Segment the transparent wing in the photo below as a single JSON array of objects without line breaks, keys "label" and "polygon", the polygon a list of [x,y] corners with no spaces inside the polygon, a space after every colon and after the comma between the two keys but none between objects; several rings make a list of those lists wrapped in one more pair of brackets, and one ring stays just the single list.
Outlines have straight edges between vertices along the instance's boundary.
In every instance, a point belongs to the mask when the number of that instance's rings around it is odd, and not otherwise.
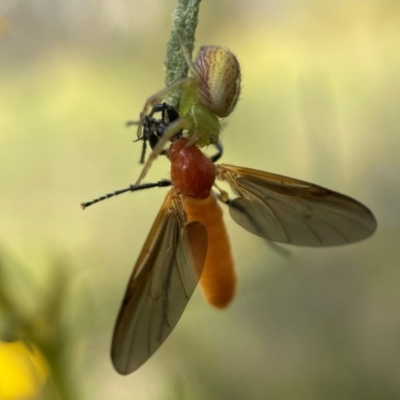
[{"label": "transparent wing", "polygon": [[233,200],[230,205],[230,214],[235,221],[244,228],[252,233],[272,241],[307,246],[331,246],[351,243],[367,238],[375,231],[377,224],[375,218],[368,208],[351,198],[316,185],[302,181],[278,175],[251,169],[227,165],[218,165],[218,176],[229,183],[232,189],[239,197]]},{"label": "transparent wing", "polygon": [[196,286],[204,264],[207,248],[207,232],[203,225],[198,222],[191,222],[187,224],[183,220],[182,213],[175,201],[171,199],[171,192],[167,197],[155,221],[139,257],[129,282],[117,320],[113,335],[111,357],[116,370],[122,374],[128,374],[140,367],[159,347],[172,331],[182,314]]}]

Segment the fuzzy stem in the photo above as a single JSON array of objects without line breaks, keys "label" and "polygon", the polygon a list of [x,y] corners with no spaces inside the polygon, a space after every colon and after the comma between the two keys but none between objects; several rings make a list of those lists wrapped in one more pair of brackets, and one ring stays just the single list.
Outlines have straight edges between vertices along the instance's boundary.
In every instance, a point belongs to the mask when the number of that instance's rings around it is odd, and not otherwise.
[{"label": "fuzzy stem", "polygon": [[[198,22],[198,17],[199,7],[201,0],[178,0],[178,4],[173,14],[173,24],[170,39],[167,45],[167,53],[164,63],[166,70],[165,84],[168,86],[180,79],[185,78],[188,74],[188,66],[182,51],[181,44],[178,37],[179,34],[184,45],[191,57],[193,51],[195,39],[195,33]],[[167,98],[167,103],[176,108],[178,107],[180,93],[178,91]]]}]

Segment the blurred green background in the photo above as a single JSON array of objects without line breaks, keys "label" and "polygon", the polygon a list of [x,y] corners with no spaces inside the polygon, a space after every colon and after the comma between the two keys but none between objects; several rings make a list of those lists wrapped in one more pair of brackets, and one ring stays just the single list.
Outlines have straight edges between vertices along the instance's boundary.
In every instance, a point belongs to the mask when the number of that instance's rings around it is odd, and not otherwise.
[{"label": "blurred green background", "polygon": [[[352,245],[328,249],[289,248],[291,257],[285,257],[232,222],[225,210],[240,282],[236,299],[225,312],[209,308],[197,290],[172,336],[140,370],[124,378],[114,371],[109,356],[113,325],[133,265],[164,197],[164,189],[125,195],[81,212],[79,203],[135,182],[140,170],[140,146],[132,143],[136,132],[123,126],[126,120],[136,119],[145,99],[164,86],[163,63],[175,1],[3,0],[0,5],[0,161],[0,248],[2,263],[0,289],[6,291],[27,318],[39,319],[42,311],[48,318],[44,331],[49,332],[66,387],[75,391],[74,399],[337,399],[400,399],[400,210],[400,3],[395,0],[334,1],[203,1],[196,44],[222,44],[235,52],[242,66],[243,82],[242,95],[235,113],[227,119],[222,138],[225,148],[223,162],[269,171],[313,182],[356,198],[371,208],[378,221],[378,230],[371,239]],[[160,159],[153,167],[147,181],[168,177],[168,162]]]}]

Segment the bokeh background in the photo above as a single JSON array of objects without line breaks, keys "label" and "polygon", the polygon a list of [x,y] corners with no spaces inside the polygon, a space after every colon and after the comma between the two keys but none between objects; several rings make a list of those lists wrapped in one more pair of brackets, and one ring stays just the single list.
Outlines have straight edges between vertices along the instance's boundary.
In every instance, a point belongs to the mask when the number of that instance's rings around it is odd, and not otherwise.
[{"label": "bokeh background", "polygon": [[[397,0],[280,1],[203,1],[197,36],[197,44],[222,44],[235,52],[241,64],[243,76],[242,96],[235,113],[227,119],[222,138],[225,148],[223,162],[265,170],[310,181],[354,197],[369,206],[378,220],[378,232],[365,242],[329,249],[282,247],[292,253],[285,255],[233,223],[225,209],[240,284],[235,302],[224,312],[208,307],[197,290],[175,331],[163,346],[140,370],[124,378],[113,370],[109,355],[113,326],[131,270],[167,189],[125,195],[81,212],[79,203],[134,182],[140,171],[140,146],[132,142],[136,132],[123,126],[127,119],[136,119],[146,97],[164,87],[163,63],[175,1],[81,0],[4,0],[0,1],[0,217],[1,293],[13,303],[3,308],[0,324],[3,333],[21,325],[12,320],[15,309],[31,324],[31,333],[56,369],[46,397],[82,399],[313,399],[400,399],[400,137],[400,4]],[[168,177],[168,161],[159,160],[149,174],[148,181]]]}]

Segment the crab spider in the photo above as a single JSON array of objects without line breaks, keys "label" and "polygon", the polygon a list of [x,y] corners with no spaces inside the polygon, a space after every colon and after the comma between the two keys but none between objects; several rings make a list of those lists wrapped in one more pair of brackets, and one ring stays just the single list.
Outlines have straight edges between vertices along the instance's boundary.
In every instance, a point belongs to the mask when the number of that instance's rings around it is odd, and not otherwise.
[{"label": "crab spider", "polygon": [[182,79],[165,88],[148,98],[142,110],[138,124],[137,135],[139,139],[143,137],[143,128],[145,120],[151,109],[172,93],[181,90],[178,112],[180,118],[170,123],[149,157],[135,185],[139,185],[145,176],[155,158],[161,153],[167,141],[181,131],[186,131],[189,138],[189,144],[196,144],[197,148],[218,143],[220,131],[220,119],[229,116],[236,106],[240,91],[241,76],[239,63],[233,53],[219,46],[202,46],[197,57],[193,63],[186,49],[182,46],[184,56],[189,68],[190,76]]}]

